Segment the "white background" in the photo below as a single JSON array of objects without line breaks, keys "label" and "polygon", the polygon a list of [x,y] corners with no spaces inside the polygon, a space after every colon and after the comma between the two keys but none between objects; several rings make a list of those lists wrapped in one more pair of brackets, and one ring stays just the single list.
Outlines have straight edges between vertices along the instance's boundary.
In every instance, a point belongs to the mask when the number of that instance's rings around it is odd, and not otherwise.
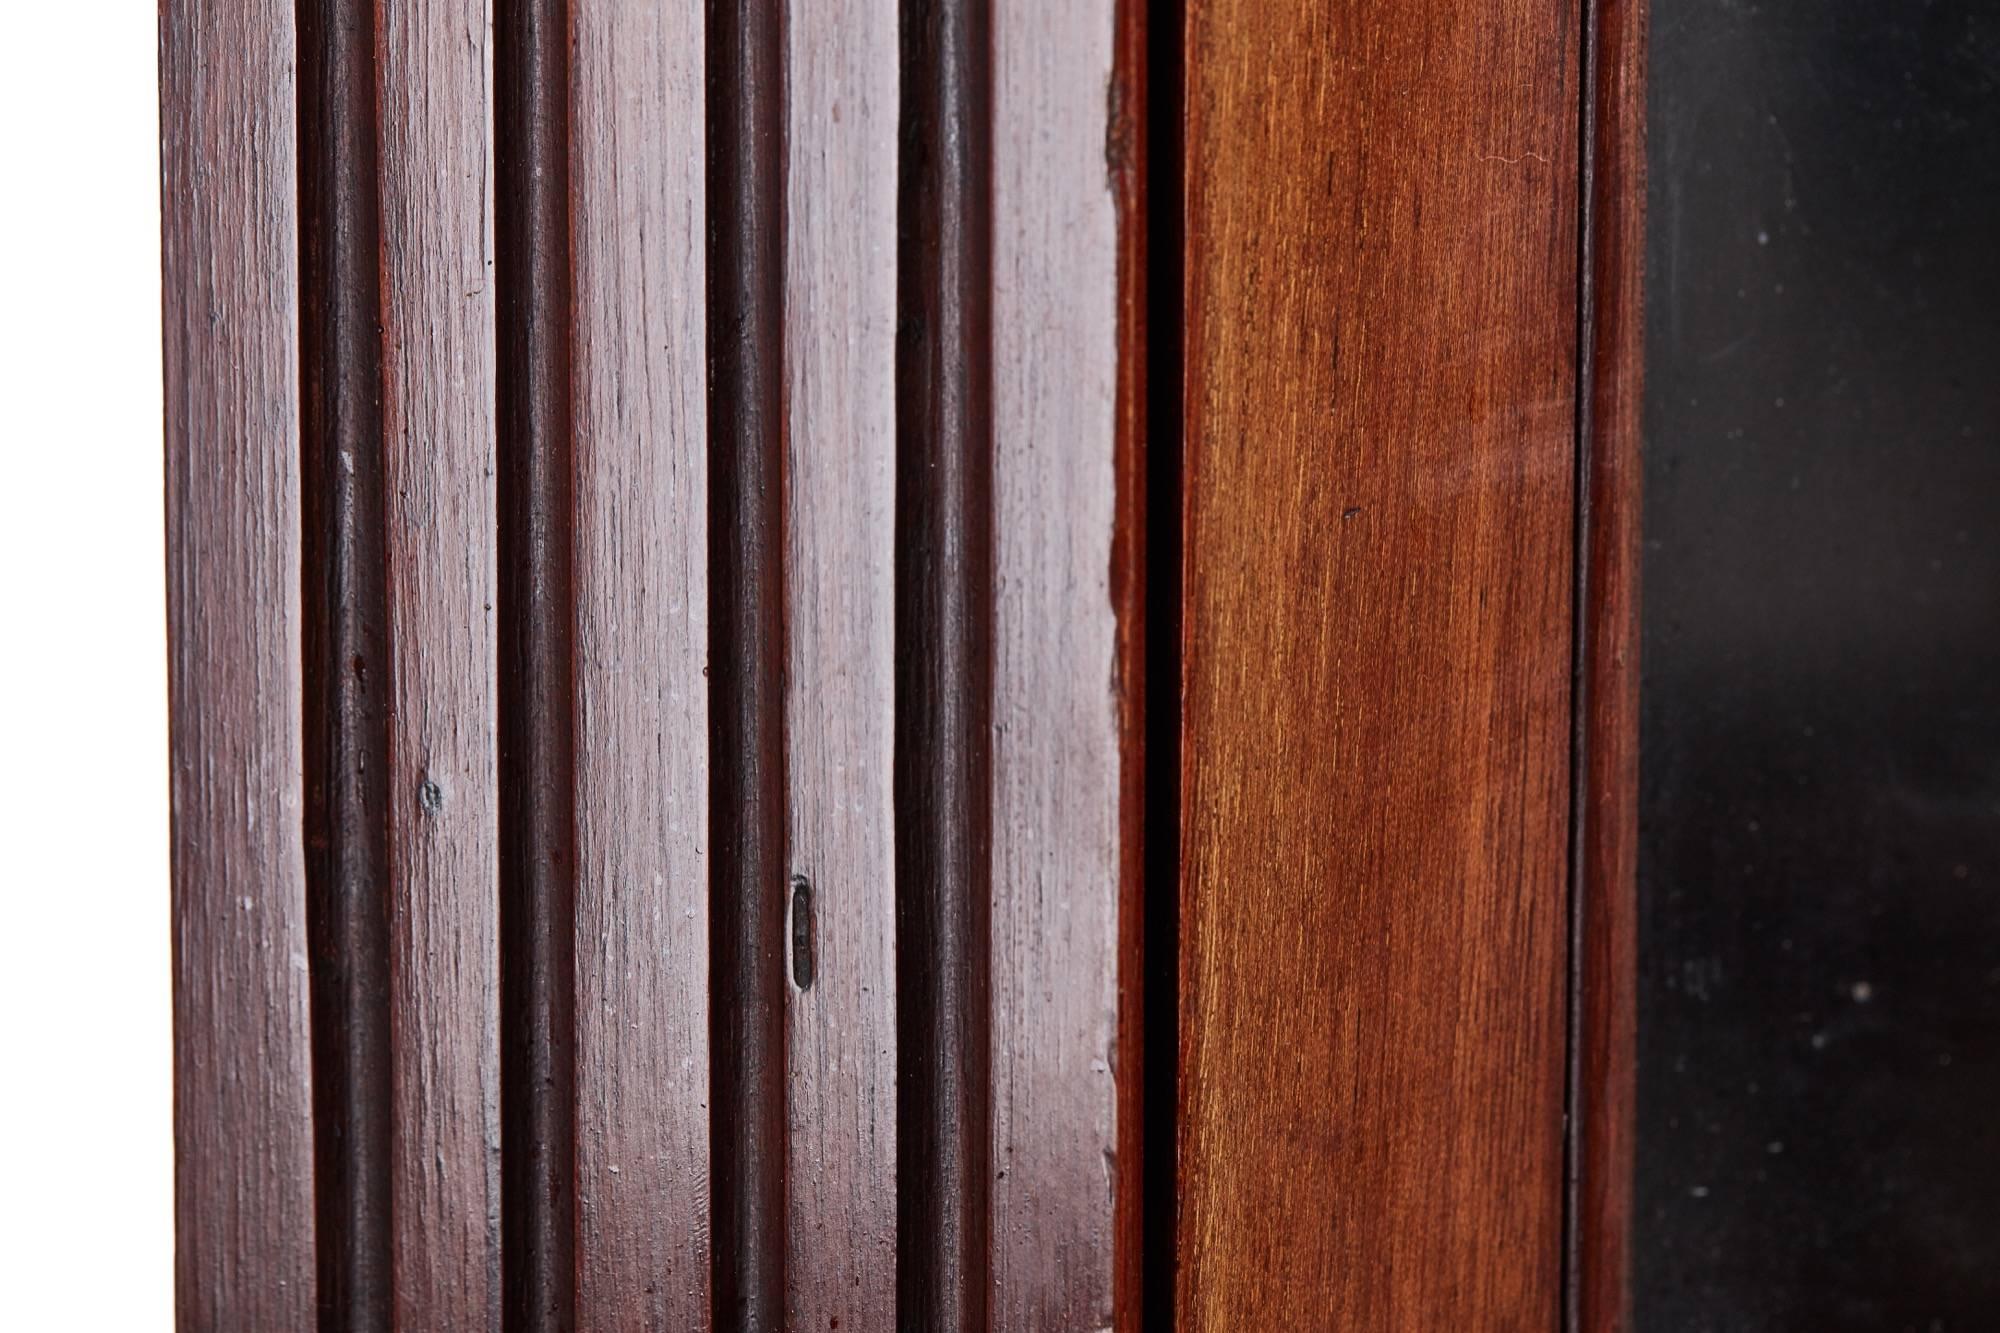
[{"label": "white background", "polygon": [[16,1330],[154,1330],[172,1327],[172,1162],[157,149],[156,6],[145,0],[8,4],[0,54],[0,1155],[0,1327]]}]

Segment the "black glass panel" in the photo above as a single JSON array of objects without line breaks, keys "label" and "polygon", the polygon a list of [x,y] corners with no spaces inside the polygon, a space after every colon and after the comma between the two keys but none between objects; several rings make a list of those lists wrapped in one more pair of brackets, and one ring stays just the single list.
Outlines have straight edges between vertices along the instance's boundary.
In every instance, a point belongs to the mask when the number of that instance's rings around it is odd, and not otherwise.
[{"label": "black glass panel", "polygon": [[1651,68],[1639,1126],[1633,1293],[1639,1331],[2000,1329],[2000,2],[1654,0]]}]

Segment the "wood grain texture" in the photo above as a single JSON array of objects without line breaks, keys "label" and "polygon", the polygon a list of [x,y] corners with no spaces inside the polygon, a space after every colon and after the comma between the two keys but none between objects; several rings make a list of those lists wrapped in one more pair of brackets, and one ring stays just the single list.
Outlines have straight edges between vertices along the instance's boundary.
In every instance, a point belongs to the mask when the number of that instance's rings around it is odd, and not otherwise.
[{"label": "wood grain texture", "polygon": [[315,1286],[311,1060],[302,802],[298,281],[294,15],[290,3],[219,4],[183,0],[160,8],[167,556],[170,653],[175,1125],[176,1313],[181,1330],[263,1329],[301,1333],[314,1327]]},{"label": "wood grain texture", "polygon": [[490,13],[483,0],[432,0],[380,10],[379,53],[384,476],[390,665],[389,810],[390,876],[391,1201],[396,1325],[409,1328],[493,1324],[499,1317],[498,905],[495,638],[495,406]]},{"label": "wood grain texture", "polygon": [[[794,1329],[884,1333],[896,1327],[896,877],[893,817],[894,644],[897,10],[894,0],[834,0],[794,9],[787,26],[786,391],[786,603],[790,869],[793,877],[793,981],[788,1016],[787,1320]],[[810,984],[799,985],[801,940],[811,952]]]},{"label": "wood grain texture", "polygon": [[1645,165],[1646,0],[1592,0],[1587,31],[1584,133],[1582,312],[1575,732],[1573,819],[1571,1158],[1568,1318],[1572,1330],[1613,1333],[1626,1328],[1636,1092],[1639,623]]},{"label": "wood grain texture", "polygon": [[576,1311],[576,875],[575,456],[573,444],[569,124],[569,5],[566,0],[502,0],[496,7],[496,279],[498,287],[498,431],[502,976],[503,1316],[508,1333],[557,1333],[575,1328]]},{"label": "wood grain texture", "polygon": [[1119,913],[1124,854],[1120,625],[1111,585],[1118,500],[1119,209],[1110,117],[1116,13],[1111,4],[1044,8],[1001,5],[993,10],[992,304],[994,573],[991,932],[992,1322],[995,1328],[1106,1329],[1113,1321],[1113,1211],[1119,1163],[1116,1089]]},{"label": "wood grain texture", "polygon": [[786,864],[785,667],[783,552],[784,49],[780,7],[761,0],[709,0],[707,19],[707,261],[710,459],[709,516],[712,992],[711,1007],[714,1311],[719,1327],[746,1331],[779,1326],[785,1309],[787,923],[791,892]]},{"label": "wood grain texture", "polygon": [[985,1328],[991,1293],[990,981],[993,556],[991,101],[991,14],[986,0],[902,0],[899,35],[903,95],[899,119],[896,570],[896,710],[894,770],[897,878],[899,1323],[908,1330]]},{"label": "wood grain texture", "polygon": [[577,925],[577,1326],[582,1329],[702,1329],[709,1322],[709,948],[708,447],[703,215],[705,164],[702,4],[694,0],[636,7],[611,0],[577,0],[571,6],[570,215],[574,289]]},{"label": "wood grain texture", "polygon": [[1447,3],[1401,8],[1332,0],[1289,6],[1198,0],[1189,6],[1186,55],[1186,400],[1180,1322],[1183,1327],[1548,1328],[1560,1318],[1571,553],[1575,415],[1578,15],[1574,5]]}]

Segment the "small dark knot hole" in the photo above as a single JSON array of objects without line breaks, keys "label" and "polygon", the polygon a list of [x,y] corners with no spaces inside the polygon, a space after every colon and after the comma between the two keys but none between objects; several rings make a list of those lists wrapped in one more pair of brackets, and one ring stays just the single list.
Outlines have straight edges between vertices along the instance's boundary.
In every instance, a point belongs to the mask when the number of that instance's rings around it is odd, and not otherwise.
[{"label": "small dark knot hole", "polygon": [[800,991],[809,990],[815,978],[816,964],[816,927],[813,914],[813,891],[809,881],[804,875],[795,875],[792,880],[791,923],[793,980]]},{"label": "small dark knot hole", "polygon": [[428,815],[435,816],[441,813],[445,803],[445,798],[442,786],[432,778],[427,777],[420,783],[418,795],[421,808]]}]

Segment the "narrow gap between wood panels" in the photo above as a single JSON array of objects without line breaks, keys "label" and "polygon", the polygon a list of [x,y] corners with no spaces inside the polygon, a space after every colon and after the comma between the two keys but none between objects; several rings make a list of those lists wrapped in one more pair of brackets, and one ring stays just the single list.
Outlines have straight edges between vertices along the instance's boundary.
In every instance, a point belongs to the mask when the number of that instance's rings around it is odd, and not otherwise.
[{"label": "narrow gap between wood panels", "polygon": [[509,1333],[550,1333],[575,1326],[575,969],[574,506],[568,143],[568,0],[499,0],[495,14],[496,173],[498,617],[503,1328]]},{"label": "narrow gap between wood panels", "polygon": [[1179,1012],[1182,652],[1185,263],[1184,243],[1184,6],[1182,0],[1154,0],[1146,17],[1146,293],[1145,588],[1144,847],[1143,1110],[1141,1328],[1168,1331],[1175,1327],[1178,1227],[1177,1141],[1180,1079]]},{"label": "narrow gap between wood panels", "polygon": [[714,1324],[730,1331],[778,1328],[786,1323],[786,951],[789,903],[784,688],[783,470],[784,56],[783,7],[754,0],[709,0],[707,29],[709,444],[710,808],[712,1269]]},{"label": "narrow gap between wood panels", "polygon": [[894,783],[897,935],[898,1319],[904,1329],[984,1328],[990,1291],[991,1080],[990,1075],[991,716],[993,681],[993,443],[991,374],[992,32],[988,0],[903,0],[900,7],[896,398],[895,679]]},{"label": "narrow gap between wood panels", "polygon": [[386,578],[386,515],[382,458],[382,361],[374,5],[368,0],[301,0],[297,7],[300,224],[302,684],[309,968],[312,1021],[316,1263],[320,1327],[330,1332],[388,1328],[392,1300],[387,778],[390,669]]},{"label": "narrow gap between wood panels", "polygon": [[1561,1264],[1562,1324],[1571,1333],[1579,1333],[1581,1277],[1580,1195],[1586,1117],[1594,1113],[1582,1075],[1583,973],[1589,910],[1586,849],[1590,772],[1590,656],[1589,635],[1592,448],[1595,302],[1592,191],[1596,166],[1596,104],[1598,0],[1581,0],[1581,25],[1578,60],[1576,297],[1574,482],[1573,572],[1570,632],[1572,646],[1568,882],[1568,958],[1565,973],[1565,1094]]}]

